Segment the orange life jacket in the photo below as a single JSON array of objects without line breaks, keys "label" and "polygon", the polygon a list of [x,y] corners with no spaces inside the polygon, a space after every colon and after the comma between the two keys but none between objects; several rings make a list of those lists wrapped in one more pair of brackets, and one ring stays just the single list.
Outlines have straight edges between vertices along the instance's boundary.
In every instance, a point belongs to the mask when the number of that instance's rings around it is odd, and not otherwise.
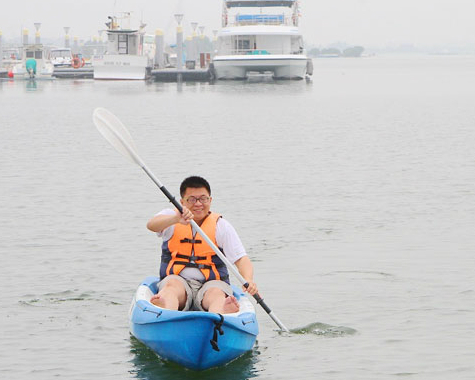
[{"label": "orange life jacket", "polygon": [[[197,233],[193,236],[192,226],[178,223],[174,227],[174,233],[170,240],[163,243],[162,248],[162,257],[160,271],[160,278],[162,279],[171,274],[178,274],[186,267],[198,268],[204,276],[206,281],[215,280],[221,280],[229,283],[229,276],[226,266],[204,239]],[[214,213],[210,213],[204,220],[200,227],[213,243],[217,246],[216,239],[216,226],[221,215]]]}]

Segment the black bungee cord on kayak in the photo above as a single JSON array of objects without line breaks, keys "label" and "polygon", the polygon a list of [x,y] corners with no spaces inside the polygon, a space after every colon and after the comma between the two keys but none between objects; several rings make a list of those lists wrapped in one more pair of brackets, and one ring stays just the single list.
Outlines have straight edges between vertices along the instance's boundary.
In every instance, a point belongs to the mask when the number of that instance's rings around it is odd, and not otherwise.
[{"label": "black bungee cord on kayak", "polygon": [[220,316],[220,321],[215,321],[214,323],[215,325],[213,334],[213,338],[210,342],[212,347],[214,351],[220,351],[219,347],[218,346],[218,331],[220,336],[224,334],[222,327],[224,321],[224,317],[220,314],[218,312],[219,318]]}]

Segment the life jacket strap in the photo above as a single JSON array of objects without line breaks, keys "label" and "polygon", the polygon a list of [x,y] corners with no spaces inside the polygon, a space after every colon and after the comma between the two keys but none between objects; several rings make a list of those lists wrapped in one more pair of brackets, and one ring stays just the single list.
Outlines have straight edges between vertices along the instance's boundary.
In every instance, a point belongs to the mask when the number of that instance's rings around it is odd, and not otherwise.
[{"label": "life jacket strap", "polygon": [[211,270],[212,268],[212,266],[204,264],[198,264],[193,262],[183,261],[175,261],[174,264],[177,265],[183,265],[187,267],[190,267],[200,269],[207,269]]},{"label": "life jacket strap", "polygon": [[180,243],[184,243],[197,244],[201,244],[202,242],[202,240],[198,239],[192,239],[187,238],[180,240]]},{"label": "life jacket strap", "polygon": [[[176,253],[176,258],[183,259],[189,259],[190,257],[185,255],[177,254]],[[168,263],[171,261],[171,257],[162,257],[162,262],[164,263]],[[215,265],[217,269],[218,269],[222,268],[226,266],[224,263],[216,263]],[[207,257],[201,256],[194,256],[195,261],[198,260],[203,260]],[[185,262],[177,261],[176,260],[175,264],[185,265]],[[194,264],[199,265],[195,263],[194,263],[186,261],[187,264]],[[211,267],[212,266],[206,265],[206,269],[210,269]],[[200,265],[205,265],[203,264],[199,264]]]},{"label": "life jacket strap", "polygon": [[[182,261],[175,261],[174,264],[177,265],[183,265],[187,267],[195,268],[200,269],[207,269],[211,270],[212,266],[211,265],[195,263],[196,262]],[[225,264],[217,264],[214,266],[218,269],[225,267]],[[221,280],[225,280],[226,279],[230,277],[228,276],[221,276]],[[170,261],[169,259],[168,262]]]}]

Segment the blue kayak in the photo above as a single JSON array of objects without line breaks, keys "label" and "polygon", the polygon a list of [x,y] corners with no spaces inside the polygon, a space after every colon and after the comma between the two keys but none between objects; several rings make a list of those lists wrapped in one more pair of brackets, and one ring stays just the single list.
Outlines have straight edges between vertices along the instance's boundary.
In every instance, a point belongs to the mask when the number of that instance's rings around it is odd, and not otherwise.
[{"label": "blue kayak", "polygon": [[131,334],[151,349],[162,358],[178,363],[188,368],[196,370],[202,370],[226,364],[252,349],[258,334],[258,325],[254,306],[243,292],[233,285],[233,292],[240,305],[240,310],[236,313],[223,315],[200,311],[176,311],[160,308],[150,303],[150,298],[157,293],[158,277],[147,277],[139,286],[133,299],[129,314]]}]

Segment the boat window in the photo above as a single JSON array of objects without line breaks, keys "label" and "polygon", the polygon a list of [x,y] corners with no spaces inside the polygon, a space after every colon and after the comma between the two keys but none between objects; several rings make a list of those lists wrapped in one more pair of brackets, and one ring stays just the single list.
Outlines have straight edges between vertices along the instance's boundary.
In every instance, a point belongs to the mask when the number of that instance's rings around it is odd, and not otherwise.
[{"label": "boat window", "polygon": [[37,59],[42,59],[42,51],[40,50],[39,50],[35,51],[35,53],[34,58]]},{"label": "boat window", "polygon": [[52,51],[51,52],[51,57],[53,58],[64,57],[68,57],[70,56],[70,52],[67,50],[54,50]]},{"label": "boat window", "polygon": [[144,38],[144,43],[154,44],[155,42],[155,37],[150,35],[145,35]]},{"label": "boat window", "polygon": [[128,44],[127,35],[119,35],[118,38],[118,53],[121,54],[127,54],[128,52]]},{"label": "boat window", "polygon": [[236,40],[235,43],[235,49],[240,51],[245,50],[250,50],[251,46],[250,40],[246,39],[247,40]]}]

